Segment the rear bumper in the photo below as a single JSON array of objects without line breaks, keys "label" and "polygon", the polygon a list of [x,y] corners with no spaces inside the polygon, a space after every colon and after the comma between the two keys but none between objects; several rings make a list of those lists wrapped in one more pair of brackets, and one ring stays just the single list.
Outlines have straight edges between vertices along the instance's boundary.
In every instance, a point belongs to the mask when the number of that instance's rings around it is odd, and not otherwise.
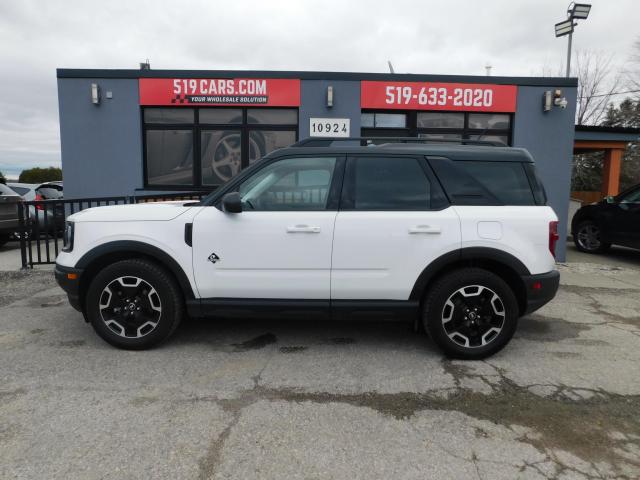
[{"label": "rear bumper", "polygon": [[527,302],[524,314],[531,313],[545,305],[555,297],[559,286],[560,274],[556,269],[547,273],[527,276],[522,277],[527,293]]},{"label": "rear bumper", "polygon": [[[82,270],[63,266],[56,264],[54,270],[55,279],[68,296],[69,302],[73,308],[79,311],[82,311],[82,303],[80,297],[80,293],[79,284]],[[75,279],[73,277],[75,273]]]}]

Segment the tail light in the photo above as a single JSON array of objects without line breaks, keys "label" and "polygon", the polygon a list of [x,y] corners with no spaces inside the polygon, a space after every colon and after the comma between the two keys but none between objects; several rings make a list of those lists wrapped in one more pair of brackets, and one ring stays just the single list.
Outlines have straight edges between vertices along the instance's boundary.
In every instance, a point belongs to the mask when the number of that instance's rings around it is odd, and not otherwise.
[{"label": "tail light", "polygon": [[[42,195],[37,193],[35,196],[35,201],[41,201],[46,199],[42,196]],[[44,211],[44,206],[41,204],[36,204],[35,208],[42,211],[43,209]]]},{"label": "tail light", "polygon": [[549,224],[549,250],[555,259],[556,253],[556,244],[559,239],[558,228],[558,221],[550,221]]}]

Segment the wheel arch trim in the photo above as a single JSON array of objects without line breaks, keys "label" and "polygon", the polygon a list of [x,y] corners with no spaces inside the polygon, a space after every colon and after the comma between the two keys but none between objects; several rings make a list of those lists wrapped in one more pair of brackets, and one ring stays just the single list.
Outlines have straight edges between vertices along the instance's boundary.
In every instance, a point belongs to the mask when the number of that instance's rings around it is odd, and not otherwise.
[{"label": "wheel arch trim", "polygon": [[421,300],[426,288],[432,280],[444,271],[447,267],[474,261],[488,261],[499,264],[508,268],[520,277],[529,276],[531,273],[524,263],[511,254],[505,251],[488,247],[466,247],[459,250],[449,252],[442,255],[425,267],[418,277],[409,296],[409,300]]},{"label": "wheel arch trim", "polygon": [[97,261],[110,255],[117,254],[141,254],[156,261],[169,270],[175,277],[186,299],[195,299],[194,290],[188,276],[176,260],[158,247],[142,242],[130,240],[119,240],[105,243],[95,247],[84,254],[78,261],[74,268],[85,270]]}]

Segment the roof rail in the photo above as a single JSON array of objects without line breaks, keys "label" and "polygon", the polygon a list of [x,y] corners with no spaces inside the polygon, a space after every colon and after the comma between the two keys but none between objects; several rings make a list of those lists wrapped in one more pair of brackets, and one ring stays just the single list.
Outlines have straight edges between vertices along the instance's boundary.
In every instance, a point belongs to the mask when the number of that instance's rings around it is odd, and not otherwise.
[{"label": "roof rail", "polygon": [[351,141],[366,142],[368,146],[380,146],[380,144],[376,144],[372,141],[390,143],[451,143],[463,145],[477,145],[503,147],[507,145],[499,141],[489,141],[466,139],[435,139],[419,137],[372,137],[346,137],[340,138],[312,137],[303,139],[291,145],[291,147],[330,147],[335,142],[347,142]]}]

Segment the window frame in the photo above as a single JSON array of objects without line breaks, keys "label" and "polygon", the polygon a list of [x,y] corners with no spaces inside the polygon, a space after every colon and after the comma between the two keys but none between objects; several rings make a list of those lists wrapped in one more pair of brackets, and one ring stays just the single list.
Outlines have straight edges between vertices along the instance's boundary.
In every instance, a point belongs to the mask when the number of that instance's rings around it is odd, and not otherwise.
[{"label": "window frame", "polygon": [[[424,156],[416,155],[391,155],[371,152],[373,153],[352,154],[347,155],[344,175],[343,186],[340,198],[339,211],[368,212],[410,212],[433,211],[441,211],[447,208],[451,205],[449,200],[444,190],[428,164]],[[357,158],[373,158],[371,157],[388,158],[409,158],[414,159],[422,170],[430,184],[430,197],[429,201],[430,205],[433,203],[434,193],[440,195],[442,204],[436,207],[424,208],[399,209],[395,208],[385,209],[375,208],[371,209],[355,208],[354,202],[355,196],[355,166]]]},{"label": "window frame", "polygon": [[[514,114],[511,112],[482,112],[451,110],[396,110],[374,109],[362,109],[360,114],[367,113],[404,113],[407,117],[407,124],[405,128],[395,127],[361,127],[361,136],[384,136],[385,131],[391,131],[395,134],[385,136],[395,136],[400,132],[407,132],[402,136],[416,137],[420,134],[449,134],[462,135],[462,140],[468,140],[473,135],[479,135],[484,134],[485,136],[496,135],[507,137],[507,145],[512,147],[513,137]],[[464,117],[464,121],[462,129],[458,128],[429,128],[417,126],[417,118],[419,113],[426,113],[424,112],[437,113],[462,113]],[[469,127],[469,114],[495,114],[508,115],[509,121],[509,129],[478,129]]]},{"label": "window frame", "polygon": [[339,211],[341,193],[343,188],[346,159],[346,155],[341,153],[332,153],[328,150],[327,152],[312,154],[289,154],[266,158],[262,161],[255,163],[244,170],[221,188],[217,190],[213,196],[203,205],[207,206],[212,206],[222,211],[222,198],[228,193],[238,191],[239,186],[268,166],[281,160],[303,158],[319,158],[324,157],[336,159],[333,175],[330,185],[325,209],[317,210],[247,210],[247,212],[257,213],[282,212],[310,212]]},{"label": "window frame", "polygon": [[[248,124],[247,119],[248,110],[256,106],[229,106],[201,107],[189,105],[184,107],[158,106],[145,106],[140,108],[140,117],[142,133],[142,155],[143,159],[142,166],[143,185],[144,189],[166,190],[201,191],[207,192],[218,188],[226,182],[214,184],[202,184],[201,131],[222,130],[239,130],[241,137],[241,149],[242,155],[240,172],[237,176],[249,167],[249,132],[257,130],[268,131],[283,131],[294,132],[295,141],[299,140],[299,122],[300,114],[299,107],[259,107],[277,110],[295,110],[297,124]],[[177,184],[157,184],[149,183],[148,173],[147,142],[147,130],[186,130],[192,132],[193,154],[192,177],[193,181],[191,185]],[[194,123],[146,123],[144,116],[146,109],[168,109],[194,108]],[[242,118],[241,123],[225,123],[221,124],[211,123],[200,123],[200,111],[210,109],[241,109]]]}]

